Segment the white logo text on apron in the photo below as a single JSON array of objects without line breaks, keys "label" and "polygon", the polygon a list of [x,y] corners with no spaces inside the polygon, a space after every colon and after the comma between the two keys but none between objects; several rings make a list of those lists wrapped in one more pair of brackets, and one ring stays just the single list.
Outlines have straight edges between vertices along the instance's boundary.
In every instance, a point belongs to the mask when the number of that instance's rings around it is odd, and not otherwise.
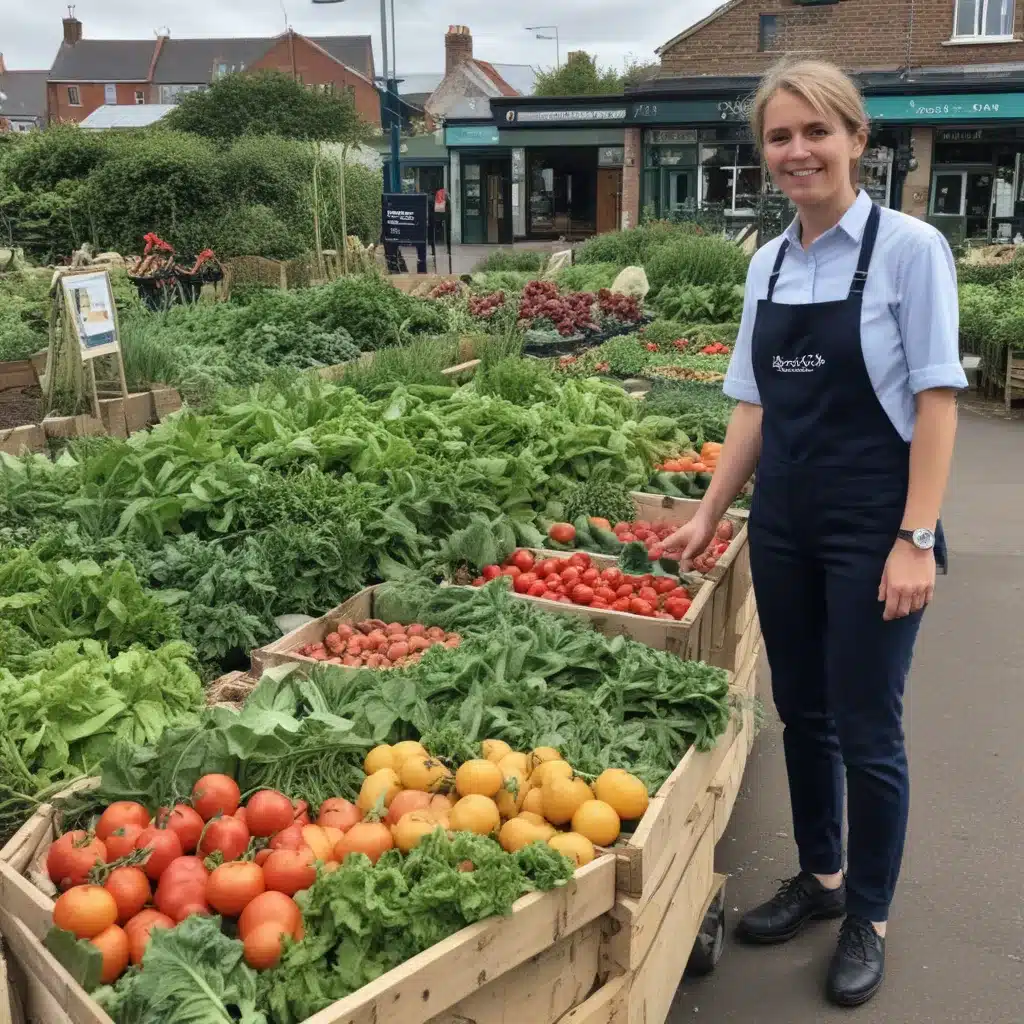
[{"label": "white logo text on apron", "polygon": [[783,359],[779,356],[773,357],[772,368],[778,372],[785,373],[809,373],[825,364],[824,358],[819,354],[810,354],[794,359]]}]

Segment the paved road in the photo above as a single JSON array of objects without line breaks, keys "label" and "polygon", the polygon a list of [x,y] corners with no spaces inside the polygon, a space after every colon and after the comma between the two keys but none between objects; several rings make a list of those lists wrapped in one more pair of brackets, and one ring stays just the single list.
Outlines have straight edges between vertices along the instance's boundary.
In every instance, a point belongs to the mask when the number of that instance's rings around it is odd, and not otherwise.
[{"label": "paved road", "polygon": [[[969,411],[962,413],[956,463],[944,517],[952,554],[951,575],[940,579],[938,596],[923,625],[909,687],[906,716],[912,783],[910,832],[903,870],[889,931],[887,977],[882,991],[864,1009],[844,1012],[824,1002],[823,981],[837,929],[836,923],[821,923],[786,946],[753,950],[730,939],[716,973],[707,978],[683,982],[669,1022],[819,1024],[855,1020],[860,1024],[1020,1024],[1024,1019],[1024,548],[1024,423],[984,418]],[[795,871],[779,722],[772,709],[756,743],[730,826],[718,848],[718,870],[731,874],[726,903],[734,925],[741,909],[771,894],[774,880]],[[761,677],[761,695],[770,701],[766,670]]]}]

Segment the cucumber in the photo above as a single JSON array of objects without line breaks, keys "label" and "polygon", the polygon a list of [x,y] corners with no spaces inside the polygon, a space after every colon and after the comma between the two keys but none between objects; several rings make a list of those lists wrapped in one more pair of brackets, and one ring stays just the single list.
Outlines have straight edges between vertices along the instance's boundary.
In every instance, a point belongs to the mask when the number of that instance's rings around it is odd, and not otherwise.
[{"label": "cucumber", "polygon": [[572,523],[576,531],[576,546],[579,548],[593,548],[598,546],[591,531],[593,531],[586,516],[580,515]]},{"label": "cucumber", "polygon": [[695,473],[695,482],[700,489],[702,496],[710,486],[713,479],[711,473],[701,472]]},{"label": "cucumber", "polygon": [[598,548],[611,554],[617,554],[622,548],[622,543],[614,532],[595,526],[591,523],[590,528],[591,534]]},{"label": "cucumber", "polygon": [[538,529],[531,524],[513,520],[513,526],[517,539],[518,545],[522,547],[533,548],[544,548],[546,544],[546,538]]},{"label": "cucumber", "polygon": [[675,479],[680,474],[674,474],[663,471],[659,471],[652,477],[651,484],[652,489],[657,493],[673,497],[689,497],[689,495],[682,492],[676,484]]},{"label": "cucumber", "polygon": [[696,484],[694,473],[677,473],[673,475],[673,480],[676,486],[683,496],[691,499],[698,498],[702,496]]}]

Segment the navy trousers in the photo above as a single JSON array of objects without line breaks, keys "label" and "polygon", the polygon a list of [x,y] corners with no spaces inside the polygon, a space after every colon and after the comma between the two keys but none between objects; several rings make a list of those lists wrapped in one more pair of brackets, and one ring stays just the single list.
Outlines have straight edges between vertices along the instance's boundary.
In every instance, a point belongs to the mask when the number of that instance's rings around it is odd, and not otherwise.
[{"label": "navy trousers", "polygon": [[909,779],[902,724],[903,695],[922,612],[885,623],[877,593],[885,561],[892,548],[906,492],[906,481],[889,474],[852,474],[842,469],[759,467],[748,529],[754,589],[772,678],[774,700],[784,726],[784,744],[795,836],[802,870],[826,875],[842,870],[842,819],[845,766],[848,827],[847,911],[871,920],[886,921],[902,858],[909,808]]}]

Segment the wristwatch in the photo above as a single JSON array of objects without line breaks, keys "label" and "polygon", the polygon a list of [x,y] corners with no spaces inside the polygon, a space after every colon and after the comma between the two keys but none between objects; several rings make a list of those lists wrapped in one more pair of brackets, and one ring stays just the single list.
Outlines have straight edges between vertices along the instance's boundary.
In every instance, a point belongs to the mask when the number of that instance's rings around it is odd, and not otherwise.
[{"label": "wristwatch", "polygon": [[934,549],[935,539],[935,534],[933,530],[925,528],[919,528],[914,530],[902,529],[898,530],[897,537],[910,543],[919,550],[925,551]]}]

